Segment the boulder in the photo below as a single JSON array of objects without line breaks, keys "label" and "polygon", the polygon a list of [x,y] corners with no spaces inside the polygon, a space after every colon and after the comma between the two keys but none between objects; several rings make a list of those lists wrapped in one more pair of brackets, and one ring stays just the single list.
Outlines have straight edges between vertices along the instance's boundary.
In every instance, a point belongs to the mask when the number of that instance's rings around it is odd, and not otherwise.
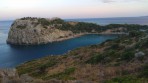
[{"label": "boulder", "polygon": [[135,52],[135,56],[136,58],[145,56],[145,53],[141,51],[140,51],[136,53]]}]

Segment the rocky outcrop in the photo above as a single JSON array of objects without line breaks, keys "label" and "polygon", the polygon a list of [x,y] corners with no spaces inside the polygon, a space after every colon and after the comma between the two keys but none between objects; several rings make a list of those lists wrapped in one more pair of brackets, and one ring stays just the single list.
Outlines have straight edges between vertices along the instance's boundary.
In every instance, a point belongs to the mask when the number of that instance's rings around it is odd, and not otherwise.
[{"label": "rocky outcrop", "polygon": [[19,76],[16,69],[10,68],[8,69],[0,69],[0,83],[45,83],[41,80],[35,79],[31,77],[27,74],[22,74],[24,75]]},{"label": "rocky outcrop", "polygon": [[56,27],[61,26],[63,25],[61,24],[51,24],[49,19],[43,19],[35,18],[33,19],[19,19],[15,20],[10,29],[7,41],[7,43],[21,45],[29,45],[44,44],[55,41],[61,40],[61,38],[65,38],[74,34],[70,31],[64,31],[56,28]]},{"label": "rocky outcrop", "polygon": [[16,73],[16,69],[0,69],[0,83],[20,83],[20,80],[18,74]]},{"label": "rocky outcrop", "polygon": [[92,82],[88,82],[81,80],[83,81],[79,80],[69,80],[65,81],[61,80],[53,79],[45,81],[46,80],[37,79],[32,77],[27,74],[24,74],[19,76],[17,70],[12,68],[8,69],[0,69],[0,83],[94,83]]}]

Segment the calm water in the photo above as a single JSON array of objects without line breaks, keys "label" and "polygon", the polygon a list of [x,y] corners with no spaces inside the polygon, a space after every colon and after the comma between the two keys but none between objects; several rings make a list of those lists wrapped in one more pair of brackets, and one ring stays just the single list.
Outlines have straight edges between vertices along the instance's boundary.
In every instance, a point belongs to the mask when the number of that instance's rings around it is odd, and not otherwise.
[{"label": "calm water", "polygon": [[67,21],[73,21],[84,22],[95,23],[101,25],[116,24],[137,24],[144,25],[148,25],[148,16],[146,17],[125,17],[111,18],[94,18],[90,19],[92,18],[86,19],[67,19]]},{"label": "calm water", "polygon": [[[6,40],[8,35],[9,28],[11,25],[13,21],[0,21],[0,68],[3,68],[14,67],[22,63],[30,60],[40,58],[49,55],[56,55],[63,54],[69,51],[70,50],[74,49],[78,47],[86,46],[94,44],[98,44],[103,42],[109,39],[112,39],[117,38],[117,35],[96,35],[92,34],[90,35],[86,35],[76,38],[63,41],[59,42],[51,43],[45,45],[29,46],[22,46],[10,45],[6,44]],[[96,19],[78,19],[75,21],[79,21],[90,22],[97,23],[102,25],[107,24],[112,20],[108,19],[104,20]],[[142,21],[140,21],[139,24],[143,24]],[[120,22],[121,19],[119,19],[117,23]],[[137,21],[139,21],[138,19],[136,22],[137,25]],[[113,19],[112,21],[114,22]],[[130,19],[129,21],[131,21]],[[135,20],[134,21],[135,23]]]}]

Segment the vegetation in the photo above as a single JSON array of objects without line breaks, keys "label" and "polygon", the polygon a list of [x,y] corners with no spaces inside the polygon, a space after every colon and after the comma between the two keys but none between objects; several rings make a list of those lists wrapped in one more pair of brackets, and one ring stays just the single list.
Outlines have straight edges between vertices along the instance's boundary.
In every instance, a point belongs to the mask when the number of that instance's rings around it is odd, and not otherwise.
[{"label": "vegetation", "polygon": [[38,21],[42,26],[48,26],[50,23],[47,19],[43,18],[39,18]]},{"label": "vegetation", "polygon": [[21,18],[21,20],[32,20],[32,21],[38,18],[34,17],[23,17],[25,18]]},{"label": "vegetation", "polygon": [[[91,24],[87,23],[79,22],[81,23],[76,23],[73,25],[68,22],[65,22],[59,19],[53,22],[57,24],[57,29],[58,28],[62,30],[70,30],[74,32],[74,33],[85,32],[90,32],[93,30],[92,29],[97,31],[99,32],[104,30],[108,28],[113,28],[124,27],[125,32],[129,31],[127,35],[122,35],[118,38],[113,40],[109,40],[101,44],[78,48],[69,52],[68,53],[61,56],[47,56],[47,57],[25,63],[17,67],[17,68],[19,75],[26,74],[38,79],[43,79],[41,80],[47,81],[53,79],[61,80],[65,82],[69,80],[84,80],[84,83],[86,82],[101,83],[136,83],[147,83],[148,81],[148,67],[147,63],[148,59],[148,51],[147,53],[148,47],[148,37],[146,32],[143,32],[139,30],[142,29],[147,29],[147,26],[133,25],[129,25],[125,24],[123,25],[117,24],[113,24],[105,26],[100,26],[95,24],[89,23]],[[146,55],[144,55],[142,60],[139,59],[139,57],[135,57],[135,53],[137,53],[138,52],[142,52]],[[46,23],[45,19],[42,19],[43,24]],[[62,26],[58,26],[58,24],[63,24],[62,25]]]},{"label": "vegetation", "polygon": [[48,80],[54,78],[61,80],[71,80],[75,79],[75,78],[68,76],[73,73],[74,73],[75,69],[76,71],[75,67],[71,67],[66,69],[62,72],[58,73],[48,76],[42,79]]},{"label": "vegetation", "polygon": [[130,38],[131,37],[139,37],[143,35],[143,33],[139,31],[134,31],[136,30],[132,31],[129,33]]},{"label": "vegetation", "polygon": [[[28,73],[30,76],[47,81],[53,79],[61,80],[65,81],[70,80],[83,80],[87,82],[91,81],[96,83],[100,82],[109,83],[134,83],[132,82],[139,83],[147,83],[148,81],[148,69],[147,62],[148,58],[147,53],[148,48],[147,47],[147,37],[144,32],[141,34],[145,34],[145,35],[137,35],[131,36],[130,34],[126,36],[121,36],[121,37],[114,40],[109,40],[99,45],[95,45],[74,49],[76,50],[71,51],[66,54],[62,56],[50,56],[37,60],[31,61],[21,65],[22,66],[17,67],[17,69],[20,75],[23,74]],[[143,60],[138,60],[140,59],[134,56],[137,51],[137,49],[143,52],[147,55],[143,56]],[[129,44],[124,41],[130,41],[131,44]],[[137,47],[137,44],[141,46]],[[138,34],[140,33],[142,32],[138,32]],[[143,40],[140,39],[142,38]],[[144,50],[143,48],[144,45]]]},{"label": "vegetation", "polygon": [[27,25],[19,25],[15,28],[21,29],[25,29]]},{"label": "vegetation", "polygon": [[93,64],[97,64],[102,61],[104,61],[105,56],[104,56],[101,54],[97,54],[93,55],[88,61],[85,62],[88,63]]},{"label": "vegetation", "polygon": [[[104,31],[108,29],[118,29],[114,31],[117,32],[123,32],[127,33],[127,32],[135,30],[135,31],[139,31],[141,29],[147,29],[148,27],[148,26],[136,25],[132,24],[134,25],[124,24],[112,24],[104,26],[96,25],[98,24],[90,23],[78,22],[74,25],[72,25],[67,22],[62,21],[62,23],[61,21],[62,26],[58,27],[59,29],[64,30],[69,30],[75,33],[86,32],[92,33],[93,32],[100,32]],[[124,28],[121,30],[117,30],[120,28]]]},{"label": "vegetation", "polygon": [[134,57],[134,52],[130,51],[126,51],[128,52],[124,52],[121,57],[121,60],[129,61],[133,59]]},{"label": "vegetation", "polygon": [[59,18],[57,18],[55,19],[50,21],[51,24],[61,24],[65,23],[65,21]]},{"label": "vegetation", "polygon": [[105,81],[104,83],[146,83],[146,81],[148,81],[147,79],[143,78],[138,78],[134,76],[130,75],[132,76],[123,76],[114,78],[110,80]]},{"label": "vegetation", "polygon": [[[57,64],[55,57],[49,57],[51,58],[47,57],[43,59],[46,61],[42,62],[42,60],[36,61],[36,60],[29,62],[26,63],[30,65],[23,66],[23,68],[22,70],[22,66],[19,66],[17,67],[19,71],[18,72],[19,74],[23,74],[33,72],[29,75],[42,74],[44,74],[45,73],[47,68],[51,67]],[[36,70],[38,71],[35,71]]]},{"label": "vegetation", "polygon": [[140,77],[148,78],[148,64],[145,64],[142,69],[141,74],[140,72]]},{"label": "vegetation", "polygon": [[133,31],[129,34],[132,36],[139,35],[142,33],[136,33],[136,31],[142,30],[146,30],[148,27],[148,26],[144,25],[140,25],[132,24],[131,25],[127,24],[111,24],[104,26],[102,26],[92,23],[77,22],[73,22],[75,24],[71,24],[72,22],[66,22],[63,20],[59,18],[51,19],[53,20],[43,18],[27,17],[23,17],[25,18],[21,18],[21,20],[29,20],[33,21],[37,20],[39,22],[34,24],[37,25],[35,24],[40,24],[44,27],[43,28],[47,29],[48,26],[53,26],[51,27],[57,28],[61,30],[67,30],[65,31],[69,30],[75,33],[87,32],[92,33],[102,32],[107,30],[110,29],[113,31],[111,32],[123,32],[128,33],[126,32]]}]

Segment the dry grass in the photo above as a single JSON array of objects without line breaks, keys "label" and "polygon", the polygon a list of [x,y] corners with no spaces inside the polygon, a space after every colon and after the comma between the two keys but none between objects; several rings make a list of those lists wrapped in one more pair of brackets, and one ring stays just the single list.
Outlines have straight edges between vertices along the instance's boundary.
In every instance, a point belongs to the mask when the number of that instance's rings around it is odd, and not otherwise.
[{"label": "dry grass", "polygon": [[[62,56],[54,56],[56,57],[50,56],[37,60],[26,63],[18,67],[18,71],[21,71],[18,73],[20,73],[25,69],[34,69],[33,71],[39,70],[37,66],[41,64],[44,64],[51,60],[55,60],[56,62],[56,64],[50,67],[47,67],[46,70],[46,76],[52,76],[56,78],[59,78],[55,76],[58,76],[64,75],[66,77],[64,78],[71,80],[69,79],[79,80],[96,83],[101,82],[102,82],[105,80],[111,79],[117,77],[129,75],[137,76],[142,69],[142,66],[148,62],[148,57],[146,56],[145,56],[143,61],[139,61],[138,59],[134,58],[133,57],[130,61],[122,60],[120,59],[123,53],[127,51],[126,50],[127,48],[122,47],[123,45],[126,47],[130,46],[123,41],[125,40],[129,41],[128,40],[125,36],[125,38],[121,38],[120,40],[109,41],[104,43],[100,45],[95,45],[79,48],[69,52],[66,54]],[[104,62],[99,62],[95,64],[87,63],[85,62],[90,59],[95,55],[93,54],[101,54],[106,58],[102,61]],[[62,72],[66,71],[64,70],[70,67],[74,67],[76,70],[71,74],[65,75],[66,74]],[[132,39],[128,39],[133,43],[135,43],[132,47],[134,47],[134,45],[136,45],[135,39],[136,38],[130,38]],[[111,48],[111,46],[116,45],[116,44],[120,45],[117,47]],[[113,50],[114,50],[116,54],[108,53]],[[133,52],[137,49],[129,49],[132,50]],[[51,80],[54,81],[58,81],[57,83],[60,81],[58,80]],[[64,81],[68,83],[69,83],[68,80]],[[30,72],[26,72],[31,74],[32,72],[32,71]],[[71,83],[73,82],[71,81],[70,81]],[[49,79],[48,81],[50,81]]]}]

